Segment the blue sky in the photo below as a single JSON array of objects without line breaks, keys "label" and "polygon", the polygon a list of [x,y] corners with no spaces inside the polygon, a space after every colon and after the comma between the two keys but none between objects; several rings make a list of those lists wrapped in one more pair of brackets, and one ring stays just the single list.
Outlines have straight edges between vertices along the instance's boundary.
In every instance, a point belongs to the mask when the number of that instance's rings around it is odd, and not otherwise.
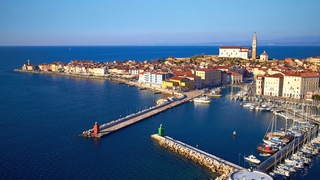
[{"label": "blue sky", "polygon": [[251,42],[254,32],[257,32],[258,40],[266,40],[290,37],[320,36],[320,0],[314,0],[307,1],[289,0],[248,0],[244,1],[234,0],[202,0],[198,1],[180,0],[56,0],[52,1],[46,0],[0,0],[0,46],[13,45],[184,45],[203,44],[215,42],[223,42],[246,41]]}]

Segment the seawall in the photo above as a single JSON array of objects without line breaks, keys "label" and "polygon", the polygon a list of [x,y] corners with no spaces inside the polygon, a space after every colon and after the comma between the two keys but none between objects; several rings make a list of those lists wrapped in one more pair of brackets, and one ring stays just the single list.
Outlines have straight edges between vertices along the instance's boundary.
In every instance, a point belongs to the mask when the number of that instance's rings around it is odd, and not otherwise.
[{"label": "seawall", "polygon": [[154,134],[150,136],[157,141],[158,141],[159,145],[176,153],[194,161],[195,162],[210,169],[211,171],[220,175],[222,176],[217,177],[216,180],[224,180],[229,179],[230,175],[234,172],[236,172],[240,170],[245,170],[243,167],[239,166],[227,161],[208,153],[191,146],[179,141],[173,139],[167,136],[163,137],[158,135],[159,134]]}]

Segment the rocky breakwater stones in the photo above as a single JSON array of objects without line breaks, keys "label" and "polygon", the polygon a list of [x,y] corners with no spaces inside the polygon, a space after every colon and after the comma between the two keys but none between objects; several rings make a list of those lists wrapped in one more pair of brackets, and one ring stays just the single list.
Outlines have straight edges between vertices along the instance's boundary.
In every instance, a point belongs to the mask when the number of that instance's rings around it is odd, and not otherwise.
[{"label": "rocky breakwater stones", "polygon": [[198,162],[199,164],[204,166],[208,168],[213,172],[220,174],[221,176],[216,179],[221,178],[218,180],[223,180],[227,178],[235,170],[222,162],[219,161],[214,158],[200,152],[195,149],[191,148],[190,148],[186,145],[179,143],[176,142],[172,139],[168,137],[162,137],[154,133],[151,137],[156,140],[158,141],[159,145],[174,152],[194,161],[194,162]]}]

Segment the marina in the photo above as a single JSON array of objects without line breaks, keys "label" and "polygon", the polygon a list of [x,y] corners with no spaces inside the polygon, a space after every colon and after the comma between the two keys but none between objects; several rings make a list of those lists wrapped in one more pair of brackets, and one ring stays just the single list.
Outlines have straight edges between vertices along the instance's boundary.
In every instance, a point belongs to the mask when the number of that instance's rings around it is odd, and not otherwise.
[{"label": "marina", "polygon": [[[12,58],[4,57],[3,78],[3,109],[3,126],[15,128],[3,128],[3,149],[8,149],[3,152],[2,177],[6,179],[23,179],[27,176],[39,179],[47,178],[61,179],[72,177],[79,179],[164,179],[214,179],[218,177],[202,166],[170,153],[151,140],[150,135],[155,127],[162,123],[170,133],[170,136],[230,162],[248,169],[248,163],[243,161],[242,155],[239,159],[238,154],[253,154],[263,161],[269,156],[261,156],[255,150],[256,144],[260,142],[273,115],[267,111],[251,110],[239,106],[240,101],[234,101],[229,99],[230,90],[222,91],[222,98],[212,98],[211,105],[204,105],[187,102],[150,118],[150,119],[117,132],[100,140],[96,138],[90,139],[77,137],[84,127],[92,127],[95,121],[99,123],[107,122],[113,119],[118,119],[119,115],[126,116],[130,110],[137,109],[136,113],[145,107],[152,107],[154,103],[161,95],[155,95],[149,91],[141,91],[137,88],[128,88],[113,82],[90,79],[45,75],[12,73],[11,69],[19,67],[22,61],[30,57],[28,48],[23,48]],[[310,164],[302,169],[297,169],[296,175],[292,176],[291,179],[318,179],[319,160],[316,155]],[[43,57],[53,49],[58,50],[62,57],[48,57],[48,63],[59,59],[67,61],[63,48],[55,47],[47,48],[36,48],[31,48],[31,52],[38,52],[44,56],[30,58],[36,63],[43,63]],[[246,171],[234,174],[234,178],[250,178]],[[306,116],[320,118],[316,107],[312,106],[312,112]],[[279,127],[285,127],[285,118],[278,116]],[[100,60],[94,53],[79,58],[86,59],[90,58]],[[72,47],[72,52],[83,51],[88,48]],[[204,47],[198,48],[196,52],[192,51],[191,55],[202,51],[207,52]],[[158,56],[154,54],[140,59],[146,59]],[[276,101],[291,102],[281,97]],[[160,54],[159,57],[165,57],[172,54],[171,52],[167,55]],[[128,53],[118,59],[124,59],[128,57]],[[88,171],[92,163],[95,170]],[[283,56],[287,53],[278,53],[278,56]],[[104,52],[108,51],[108,48],[101,48]],[[130,54],[130,58],[140,58]],[[291,103],[281,103],[286,107]],[[236,138],[231,134],[236,131]],[[11,52],[6,49],[3,54]],[[299,54],[294,57],[307,56]],[[295,52],[303,52],[296,48]],[[22,146],[13,147],[20,144],[26,144]],[[296,117],[296,122],[302,121]],[[142,50],[144,55],[148,51]],[[281,114],[286,115],[286,110]],[[31,162],[30,157],[35,157]],[[125,166],[127,171],[122,171]],[[278,47],[272,47],[273,51]],[[179,56],[187,56],[185,53]],[[229,113],[232,108],[233,113]]]}]

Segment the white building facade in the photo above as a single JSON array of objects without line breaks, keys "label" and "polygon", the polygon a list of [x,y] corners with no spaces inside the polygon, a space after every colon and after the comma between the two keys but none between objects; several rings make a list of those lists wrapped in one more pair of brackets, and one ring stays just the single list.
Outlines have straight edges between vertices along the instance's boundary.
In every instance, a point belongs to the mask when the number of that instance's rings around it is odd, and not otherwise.
[{"label": "white building facade", "polygon": [[283,74],[279,73],[277,74],[269,75],[265,75],[264,78],[264,89],[263,94],[267,96],[274,96],[278,97],[282,95],[283,83]]},{"label": "white building facade", "polygon": [[220,46],[219,51],[219,57],[237,58],[248,59],[250,59],[249,58],[251,54],[250,49],[246,47],[236,46]]},{"label": "white building facade", "polygon": [[284,77],[283,90],[283,97],[298,99],[302,99],[305,98],[305,93],[306,95],[307,91],[313,90],[317,90],[319,87],[319,75],[315,74],[316,73],[304,72],[286,72]]},{"label": "white building facade", "polygon": [[138,81],[142,83],[145,83],[151,85],[160,86],[162,85],[162,81],[166,79],[167,78],[172,77],[172,74],[165,73],[159,72],[144,72],[143,74],[139,74],[139,79]]}]

